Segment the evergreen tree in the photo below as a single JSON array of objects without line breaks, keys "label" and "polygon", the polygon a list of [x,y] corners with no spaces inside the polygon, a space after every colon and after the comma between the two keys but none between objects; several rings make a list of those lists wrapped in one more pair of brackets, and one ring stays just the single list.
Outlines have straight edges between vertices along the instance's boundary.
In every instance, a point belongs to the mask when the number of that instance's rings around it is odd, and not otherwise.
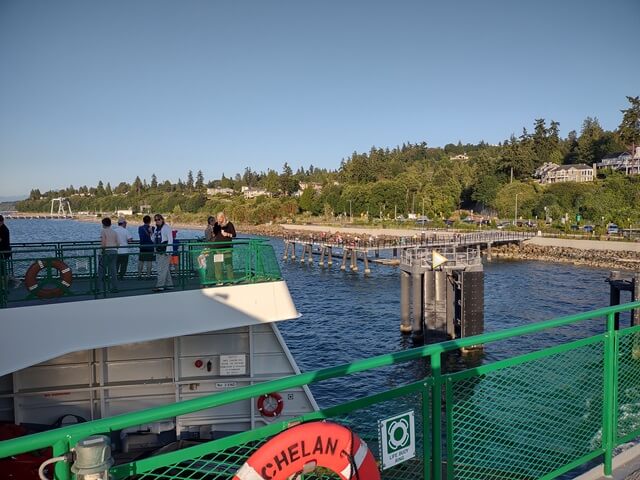
[{"label": "evergreen tree", "polygon": [[599,144],[602,140],[604,132],[597,119],[595,118],[587,117],[583,123],[581,134],[578,140],[578,158],[580,162],[590,165],[599,159]]},{"label": "evergreen tree", "polygon": [[105,188],[105,195],[107,196],[111,196],[113,194],[111,186],[109,182],[108,182]]},{"label": "evergreen tree", "polygon": [[188,173],[186,185],[186,188],[190,191],[192,191],[194,187],[194,181],[193,174],[191,170],[189,170]]},{"label": "evergreen tree", "polygon": [[204,187],[204,178],[203,173],[200,169],[197,173],[196,177],[195,188],[199,190],[202,190]]},{"label": "evergreen tree", "polygon": [[142,192],[143,186],[142,182],[139,176],[136,176],[136,177],[133,183],[133,188],[138,195]]},{"label": "evergreen tree", "polygon": [[96,192],[95,194],[100,197],[105,195],[105,189],[102,181],[100,179],[99,181],[96,188]]},{"label": "evergreen tree", "polygon": [[158,185],[157,178],[154,172],[151,177],[151,183],[150,185],[152,189],[157,189]]},{"label": "evergreen tree", "polygon": [[640,145],[640,97],[638,96],[633,97],[627,96],[630,106],[628,109],[622,110],[623,116],[621,123],[618,128],[618,134],[622,142],[633,152],[635,152],[635,148]]}]

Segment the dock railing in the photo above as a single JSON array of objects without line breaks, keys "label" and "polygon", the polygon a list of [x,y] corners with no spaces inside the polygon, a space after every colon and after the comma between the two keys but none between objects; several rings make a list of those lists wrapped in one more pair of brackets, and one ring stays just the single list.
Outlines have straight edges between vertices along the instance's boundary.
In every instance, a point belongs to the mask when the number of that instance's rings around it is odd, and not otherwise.
[{"label": "dock railing", "polygon": [[[150,292],[157,280],[156,260],[159,253],[169,255],[173,285],[176,290],[185,290],[208,286],[245,283],[255,283],[282,279],[275,251],[269,241],[264,239],[237,239],[231,242],[204,242],[197,240],[181,240],[165,248],[165,252],[160,252],[157,246],[132,243],[125,246],[103,249],[97,241],[21,243],[12,245],[11,257],[7,258],[0,257],[0,308],[25,305],[133,295]],[[109,261],[114,262],[115,275],[110,275]]]},{"label": "dock railing", "polygon": [[[382,471],[383,479],[552,479],[587,463],[603,460],[605,474],[611,474],[614,448],[640,435],[640,416],[636,413],[640,399],[640,326],[619,328],[618,314],[640,307],[640,301],[504,330],[396,352],[155,408],[75,425],[0,442],[0,459],[52,446],[52,456],[64,455],[79,441],[93,434],[104,434],[242,401],[253,401],[262,395],[360,373],[366,376],[370,389],[360,397],[285,421],[277,421],[256,429],[205,442],[191,447],[114,466],[109,470],[116,480],[134,476],[138,480],[203,478],[231,478],[252,452],[278,433],[297,423],[331,419],[349,426],[366,441],[374,454],[384,447],[377,442],[378,421],[394,414],[414,410],[417,457]],[[546,344],[555,337],[556,344],[460,371],[447,371],[449,356],[465,348],[491,345],[501,341],[515,342],[530,335],[544,335]],[[373,383],[377,377],[366,373],[379,368],[402,368],[406,373],[408,361],[420,361],[418,371],[423,370],[428,359],[428,373],[402,385],[390,385],[388,378],[382,377],[379,385]],[[55,468],[56,479],[71,479],[70,464],[61,461]],[[325,474],[304,474],[304,479],[329,478]],[[336,392],[336,397],[344,398],[344,392]]]}]

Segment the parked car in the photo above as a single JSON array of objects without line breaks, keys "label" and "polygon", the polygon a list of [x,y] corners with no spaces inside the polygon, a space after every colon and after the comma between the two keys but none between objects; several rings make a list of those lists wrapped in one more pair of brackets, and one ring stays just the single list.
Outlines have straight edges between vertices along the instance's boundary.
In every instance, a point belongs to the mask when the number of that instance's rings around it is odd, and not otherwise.
[{"label": "parked car", "polygon": [[424,226],[425,225],[431,221],[428,217],[424,216],[420,216],[416,218],[415,223],[418,225]]},{"label": "parked car", "polygon": [[506,221],[504,222],[500,222],[497,226],[498,229],[503,229],[511,225],[511,222]]},{"label": "parked car", "polygon": [[593,233],[594,229],[594,226],[592,225],[584,225],[583,227],[583,231],[586,233]]},{"label": "parked car", "polygon": [[618,234],[619,232],[619,228],[617,224],[611,223],[607,226],[607,234]]},{"label": "parked car", "polygon": [[575,224],[574,224],[570,226],[570,229],[574,231],[578,231],[580,229],[579,225]]}]

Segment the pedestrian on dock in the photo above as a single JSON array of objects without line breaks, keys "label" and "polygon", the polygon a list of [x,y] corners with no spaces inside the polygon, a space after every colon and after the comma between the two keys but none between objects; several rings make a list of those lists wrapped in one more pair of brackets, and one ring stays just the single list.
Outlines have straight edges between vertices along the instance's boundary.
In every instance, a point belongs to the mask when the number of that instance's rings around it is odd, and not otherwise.
[{"label": "pedestrian on dock", "polygon": [[153,291],[158,292],[173,288],[173,284],[170,269],[170,263],[171,251],[168,251],[168,247],[173,245],[173,236],[171,227],[165,223],[164,217],[160,214],[155,214],[154,219],[156,226],[152,237],[155,248],[158,274],[156,286]]},{"label": "pedestrian on dock", "polygon": [[142,279],[142,274],[146,269],[146,276],[149,277],[151,276],[152,263],[155,258],[152,247],[153,243],[152,236],[155,228],[151,226],[151,218],[148,214],[143,217],[143,224],[138,228],[138,232],[140,245],[140,251],[138,259],[138,279]]},{"label": "pedestrian on dock", "polygon": [[102,218],[101,243],[101,253],[98,262],[98,277],[103,283],[105,291],[109,288],[112,293],[118,292],[117,274],[116,265],[118,253],[118,247],[119,243],[117,234],[111,227],[112,223],[109,217]]},{"label": "pedestrian on dock", "polygon": [[228,244],[224,247],[230,249],[224,253],[224,262],[226,273],[226,281],[232,282],[234,278],[233,263],[233,254],[231,249],[232,245],[231,240],[237,236],[233,223],[228,220],[224,212],[219,212],[216,217],[217,219],[217,223],[220,227],[222,236]]},{"label": "pedestrian on dock", "polygon": [[126,247],[132,240],[133,238],[126,228],[128,224],[123,216],[118,218],[117,226],[112,229],[116,234],[118,238],[118,252],[116,266],[117,264],[118,279],[123,280],[127,270],[129,258],[129,253]]}]

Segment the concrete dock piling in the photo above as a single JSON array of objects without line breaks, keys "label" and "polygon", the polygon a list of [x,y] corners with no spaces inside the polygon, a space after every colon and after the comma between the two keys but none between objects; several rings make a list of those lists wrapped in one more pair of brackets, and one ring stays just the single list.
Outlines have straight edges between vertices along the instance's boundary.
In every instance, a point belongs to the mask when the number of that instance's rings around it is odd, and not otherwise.
[{"label": "concrete dock piling", "polygon": [[400,299],[401,321],[400,329],[403,334],[410,334],[412,331],[410,316],[410,274],[404,271],[400,271],[400,287],[401,295]]}]

